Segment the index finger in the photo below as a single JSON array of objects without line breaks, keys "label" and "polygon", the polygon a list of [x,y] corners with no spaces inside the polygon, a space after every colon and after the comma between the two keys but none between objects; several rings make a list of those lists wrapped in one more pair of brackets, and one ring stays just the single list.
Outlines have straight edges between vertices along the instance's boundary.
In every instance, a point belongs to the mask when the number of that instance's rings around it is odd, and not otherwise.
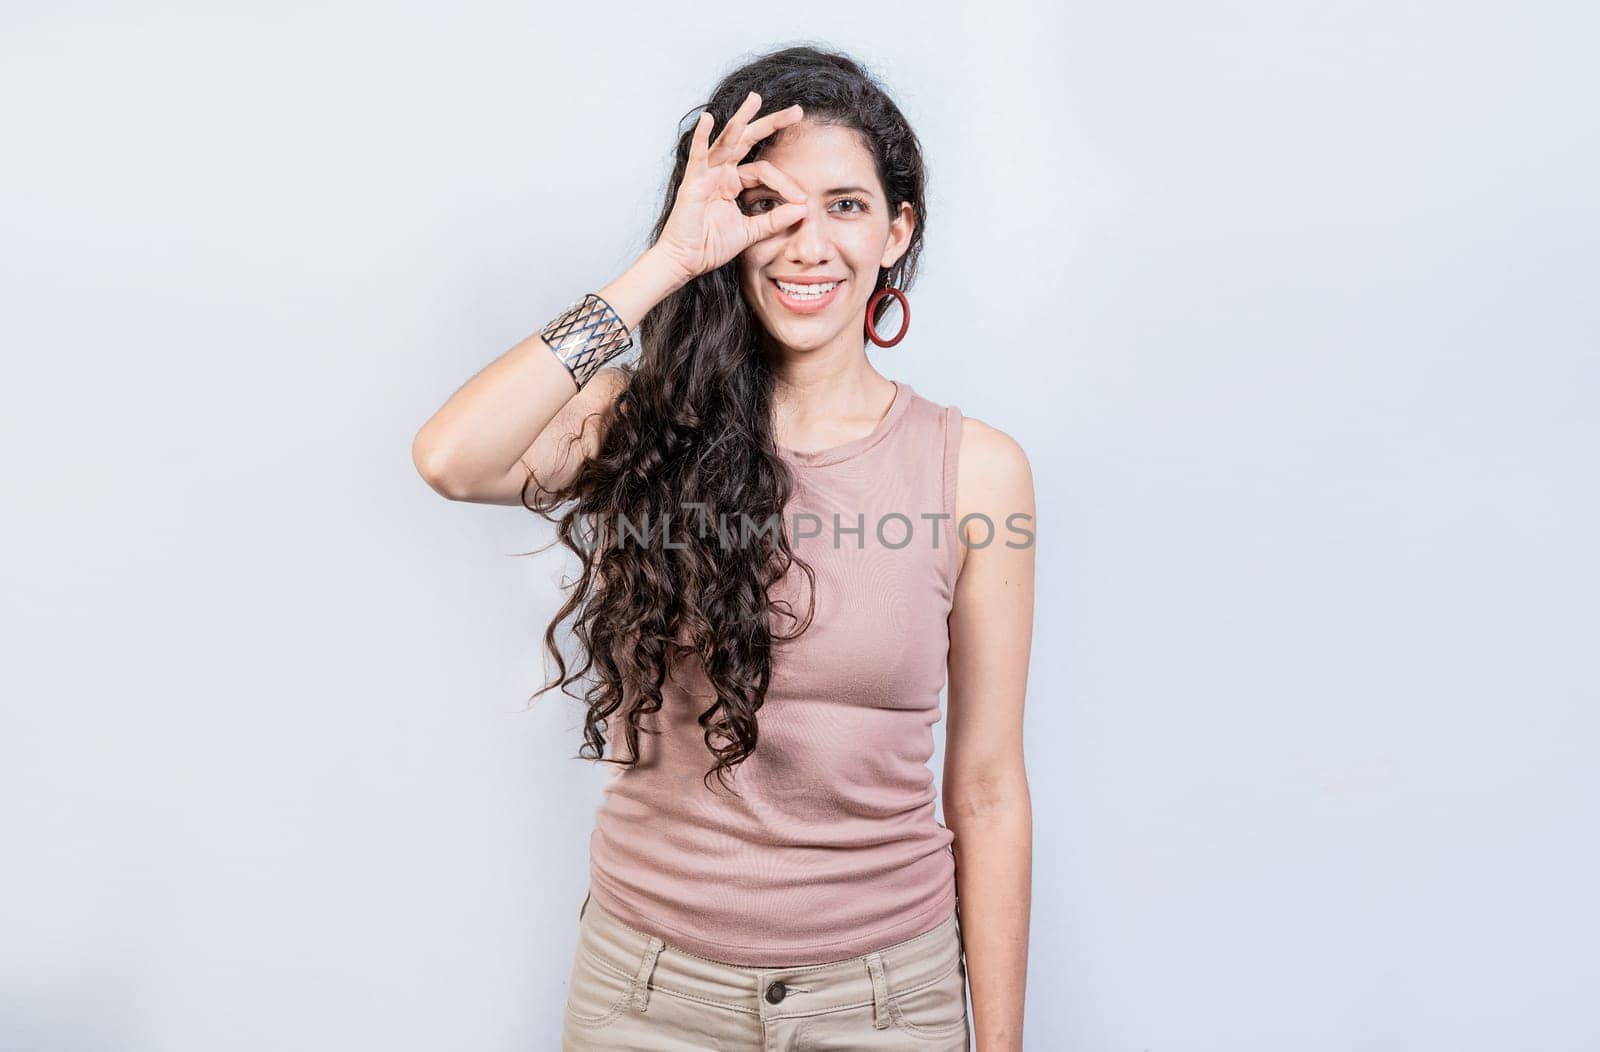
[{"label": "index finger", "polygon": [[804,191],[792,177],[767,160],[757,160],[738,167],[738,173],[744,188],[748,189],[755,186],[764,185],[779,192],[788,200],[794,202],[803,202],[806,198]]}]

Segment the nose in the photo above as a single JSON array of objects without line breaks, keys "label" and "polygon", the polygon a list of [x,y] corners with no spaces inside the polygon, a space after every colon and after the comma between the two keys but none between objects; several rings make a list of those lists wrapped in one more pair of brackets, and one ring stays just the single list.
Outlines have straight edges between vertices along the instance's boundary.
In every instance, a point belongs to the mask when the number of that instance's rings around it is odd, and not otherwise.
[{"label": "nose", "polygon": [[821,218],[821,213],[813,210],[821,206],[808,204],[806,214],[791,226],[787,232],[786,254],[789,260],[797,264],[814,264],[829,259],[829,241],[825,224]]}]

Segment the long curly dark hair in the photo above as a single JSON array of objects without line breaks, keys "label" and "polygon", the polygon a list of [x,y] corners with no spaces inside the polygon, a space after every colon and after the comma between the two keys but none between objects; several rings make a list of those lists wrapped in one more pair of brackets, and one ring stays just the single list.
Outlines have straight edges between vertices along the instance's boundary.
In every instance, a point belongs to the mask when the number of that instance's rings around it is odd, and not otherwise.
[{"label": "long curly dark hair", "polygon": [[[588,706],[579,758],[631,765],[638,760],[642,716],[661,710],[663,684],[678,658],[697,657],[715,698],[697,718],[714,762],[705,775],[720,780],[758,746],[758,717],[770,680],[774,645],[805,631],[815,612],[815,572],[793,552],[782,515],[795,483],[777,450],[772,428],[773,382],[764,327],[743,297],[737,258],[691,281],[647,312],[637,327],[642,349],[636,364],[620,366],[625,376],[618,397],[603,413],[604,439],[567,486],[547,490],[530,476],[521,496],[524,507],[556,523],[556,539],[580,557],[581,575],[543,637],[559,671],[533,697],[584,679]],[[909,201],[917,219],[909,246],[892,268],[880,268],[876,287],[908,288],[916,274],[925,217],[925,173],[920,144],[902,113],[873,76],[847,54],[795,45],[761,55],[725,75],[705,104],[688,111],[711,110],[715,135],[753,90],[762,98],[759,116],[800,103],[807,121],[856,130],[873,157],[892,214]],[[693,128],[681,121],[674,165],[650,242],[660,239],[686,170]],[[795,564],[803,570],[812,594],[803,617],[767,592]],[[728,544],[718,518],[725,514],[778,525],[755,543]],[[584,655],[571,672],[557,642],[556,627],[570,617]],[[614,716],[628,747],[625,759],[603,756]],[[774,614],[797,626],[789,635],[774,634]],[[740,164],[757,159],[770,138],[757,143]],[[701,506],[704,520],[687,511]]]}]

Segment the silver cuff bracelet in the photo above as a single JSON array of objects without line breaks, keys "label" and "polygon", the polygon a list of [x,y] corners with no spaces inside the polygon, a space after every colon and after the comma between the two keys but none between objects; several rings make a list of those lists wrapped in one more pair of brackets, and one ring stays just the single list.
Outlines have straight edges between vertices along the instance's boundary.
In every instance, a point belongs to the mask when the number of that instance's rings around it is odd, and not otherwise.
[{"label": "silver cuff bracelet", "polygon": [[541,336],[581,389],[606,362],[632,345],[632,334],[609,304],[598,295],[590,293],[576,301],[541,330]]}]

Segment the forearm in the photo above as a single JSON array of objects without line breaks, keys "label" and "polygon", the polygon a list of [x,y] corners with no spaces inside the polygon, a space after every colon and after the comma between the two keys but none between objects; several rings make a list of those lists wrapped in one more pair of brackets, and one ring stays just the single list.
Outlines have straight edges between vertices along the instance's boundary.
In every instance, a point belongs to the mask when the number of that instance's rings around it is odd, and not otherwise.
[{"label": "forearm", "polygon": [[[484,481],[503,478],[578,390],[572,377],[536,330],[482,369],[452,394],[419,431],[413,442],[413,457],[424,476],[434,480],[449,479],[455,488],[469,491]],[[621,275],[597,291],[631,332],[653,307],[683,284],[682,276],[658,254],[648,249]],[[588,291],[576,285],[568,291],[574,300]]]},{"label": "forearm", "polygon": [[945,821],[954,833],[961,924],[966,953],[977,1052],[1017,1052],[1021,1051],[1030,922],[1032,817],[1026,779],[1006,788],[995,787],[978,798],[947,800]]}]

